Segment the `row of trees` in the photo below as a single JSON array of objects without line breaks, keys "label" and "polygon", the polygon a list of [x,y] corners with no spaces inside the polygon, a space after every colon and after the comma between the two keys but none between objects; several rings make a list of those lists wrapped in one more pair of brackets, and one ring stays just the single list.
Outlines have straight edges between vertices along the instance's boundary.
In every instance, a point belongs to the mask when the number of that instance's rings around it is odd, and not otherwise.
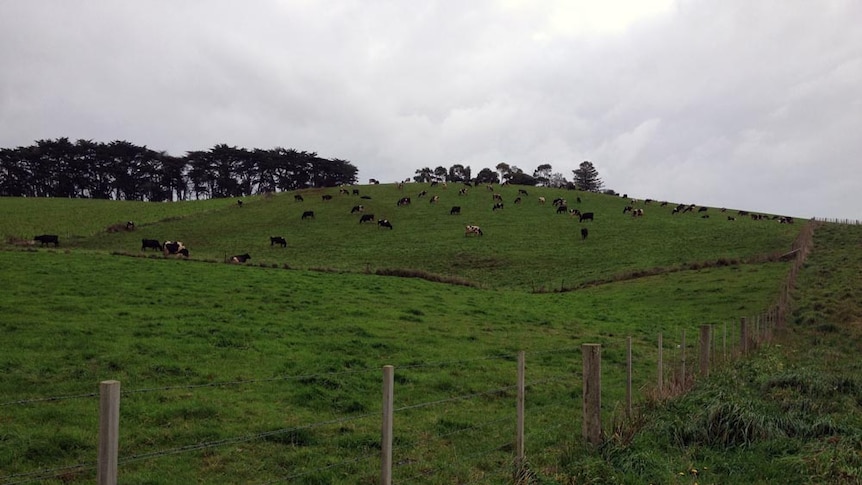
[{"label": "row of trees", "polygon": [[12,149],[0,148],[0,196],[59,197],[154,201],[165,201],[245,196],[258,193],[284,191],[313,187],[322,187],[356,183],[358,169],[346,160],[319,158],[316,153],[282,148],[252,150],[220,144],[207,151],[192,151],[181,157],[173,156],[125,141],[116,141],[105,144],[82,139],[72,143],[67,137],[54,140],[38,140],[31,146]]},{"label": "row of trees", "polygon": [[495,172],[489,168],[483,168],[475,178],[471,178],[471,168],[457,163],[448,169],[439,165],[434,171],[427,167],[416,170],[413,180],[417,182],[467,182],[485,184],[506,182],[512,184],[533,186],[538,185],[552,187],[562,187],[586,191],[600,192],[604,184],[598,175],[598,171],[591,162],[585,161],[580,164],[579,168],[573,171],[573,181],[569,182],[561,173],[554,173],[551,164],[542,164],[538,166],[531,176],[516,166],[512,166],[504,162],[497,164]]}]

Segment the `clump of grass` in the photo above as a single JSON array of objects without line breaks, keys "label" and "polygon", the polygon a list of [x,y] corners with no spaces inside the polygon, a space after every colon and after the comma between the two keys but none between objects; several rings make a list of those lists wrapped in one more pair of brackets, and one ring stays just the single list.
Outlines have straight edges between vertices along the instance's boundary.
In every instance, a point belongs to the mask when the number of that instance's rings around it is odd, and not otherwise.
[{"label": "clump of grass", "polygon": [[405,278],[417,278],[433,282],[455,285],[473,287],[478,287],[478,285],[466,279],[452,276],[448,276],[436,274],[421,270],[403,269],[392,268],[388,269],[377,269],[374,274],[382,276],[393,276]]}]

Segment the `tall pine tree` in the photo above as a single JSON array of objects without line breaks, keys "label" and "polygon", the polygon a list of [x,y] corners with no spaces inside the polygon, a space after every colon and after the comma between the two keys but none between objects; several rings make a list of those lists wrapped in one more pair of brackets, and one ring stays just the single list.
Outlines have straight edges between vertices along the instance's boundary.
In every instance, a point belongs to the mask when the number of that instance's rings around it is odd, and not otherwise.
[{"label": "tall pine tree", "polygon": [[593,162],[585,161],[580,164],[579,169],[573,170],[575,189],[592,192],[599,192],[602,188],[604,184],[598,175],[598,172],[592,163]]}]

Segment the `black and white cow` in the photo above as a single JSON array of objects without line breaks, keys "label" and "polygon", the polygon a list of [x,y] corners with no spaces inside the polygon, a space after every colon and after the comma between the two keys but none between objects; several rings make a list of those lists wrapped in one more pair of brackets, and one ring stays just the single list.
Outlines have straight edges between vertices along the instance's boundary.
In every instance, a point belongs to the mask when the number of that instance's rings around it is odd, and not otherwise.
[{"label": "black and white cow", "polygon": [[364,210],[364,206],[362,205],[355,205],[351,210],[351,214],[358,212],[363,212]]},{"label": "black and white cow", "polygon": [[53,244],[56,248],[59,244],[59,237],[56,235],[49,235],[39,235],[34,237],[34,241],[41,243],[42,247],[48,244]]},{"label": "black and white cow", "polygon": [[390,222],[386,219],[382,219],[378,221],[378,228],[386,228],[393,229],[393,227]]},{"label": "black and white cow", "polygon": [[189,252],[182,242],[178,241],[165,241],[162,246],[163,248],[163,252],[166,257],[170,255],[189,257]]},{"label": "black and white cow", "polygon": [[303,202],[304,200],[304,199],[300,194],[293,195],[296,202]]},{"label": "black and white cow", "polygon": [[284,237],[280,236],[270,236],[271,246],[273,246],[277,244],[281,245],[283,248],[287,246],[287,243]]},{"label": "black and white cow", "polygon": [[247,262],[251,257],[248,253],[244,253],[246,254],[232,256],[230,259],[231,264],[232,263],[236,263],[238,264]]},{"label": "black and white cow", "polygon": [[374,222],[375,218],[375,214],[362,214],[360,218],[359,223],[361,224],[367,222]]},{"label": "black and white cow", "polygon": [[481,228],[479,226],[475,225],[469,225],[465,226],[465,237],[468,236],[472,235],[483,236],[483,232]]},{"label": "black and white cow", "polygon": [[161,243],[157,240],[153,239],[142,239],[142,244],[141,251],[148,249],[154,249],[159,251],[163,250]]}]

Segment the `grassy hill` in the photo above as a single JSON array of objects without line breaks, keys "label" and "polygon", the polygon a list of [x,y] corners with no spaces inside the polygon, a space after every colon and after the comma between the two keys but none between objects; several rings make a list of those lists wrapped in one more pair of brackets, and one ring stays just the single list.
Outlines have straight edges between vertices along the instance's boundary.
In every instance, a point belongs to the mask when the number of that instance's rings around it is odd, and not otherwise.
[{"label": "grassy hill", "polygon": [[[757,314],[773,302],[788,270],[788,264],[767,256],[786,253],[800,226],[735,216],[736,210],[671,215],[671,207],[640,203],[647,213],[640,219],[621,213],[627,201],[617,197],[535,188],[516,206],[517,187],[500,187],[505,209],[492,212],[491,192],[479,187],[460,197],[454,185],[446,189],[409,184],[402,191],[391,185],[358,187],[364,199],[332,189],[303,191],[304,202],[296,202],[293,193],[233,200],[157,204],[0,198],[0,232],[7,243],[0,255],[4,289],[0,296],[0,423],[0,483],[92,483],[96,420],[96,384],[103,379],[122,380],[121,482],[126,483],[374,483],[379,451],[380,367],[389,363],[396,366],[397,483],[507,483],[510,479],[514,361],[517,351],[527,351],[530,387],[527,448],[536,483],[574,483],[603,476],[619,483],[638,483],[636,468],[598,457],[573,445],[581,431],[578,415],[580,344],[602,343],[606,389],[602,402],[609,422],[623,397],[625,337],[632,336],[636,389],[647,390],[654,379],[656,337],[663,333],[667,359],[681,361],[681,334],[687,331],[689,352],[700,324],[711,324],[732,340],[739,316]],[[677,477],[692,456],[672,450],[643,462],[664,463],[650,472],[663,483],[692,483]],[[192,251],[188,262],[140,252],[140,238],[181,239]],[[393,231],[360,224],[350,209],[361,202],[369,213],[392,220]],[[597,217],[591,224],[557,213],[550,203],[556,196]],[[16,245],[38,233],[60,234],[60,249]],[[251,253],[251,265],[222,264],[227,254]],[[470,286],[376,275],[393,271]],[[133,219],[136,231],[107,232],[108,226]],[[804,314],[816,321],[823,313],[823,303],[811,302]],[[464,237],[464,224],[482,225],[484,237]],[[285,236],[288,248],[270,247],[269,236]],[[436,205],[416,196],[423,189],[441,197]],[[395,207],[401,196],[413,197],[411,207]],[[315,210],[315,220],[301,220],[304,210]],[[453,204],[462,206],[461,216],[448,215]],[[553,294],[547,291],[578,287],[578,291]],[[582,242],[579,228],[589,227],[589,237]]]}]

